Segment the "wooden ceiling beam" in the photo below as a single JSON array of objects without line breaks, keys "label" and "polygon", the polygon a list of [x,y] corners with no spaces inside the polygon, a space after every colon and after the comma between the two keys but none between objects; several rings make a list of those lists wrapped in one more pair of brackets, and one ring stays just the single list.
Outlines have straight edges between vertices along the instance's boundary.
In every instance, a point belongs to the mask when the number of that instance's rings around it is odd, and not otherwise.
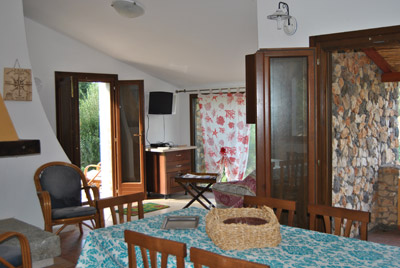
[{"label": "wooden ceiling beam", "polygon": [[384,82],[399,82],[400,80],[400,72],[391,72],[387,73],[383,73],[381,76],[381,81]]},{"label": "wooden ceiling beam", "polygon": [[384,73],[392,73],[394,70],[392,68],[382,56],[377,52],[375,48],[363,48],[362,50]]}]

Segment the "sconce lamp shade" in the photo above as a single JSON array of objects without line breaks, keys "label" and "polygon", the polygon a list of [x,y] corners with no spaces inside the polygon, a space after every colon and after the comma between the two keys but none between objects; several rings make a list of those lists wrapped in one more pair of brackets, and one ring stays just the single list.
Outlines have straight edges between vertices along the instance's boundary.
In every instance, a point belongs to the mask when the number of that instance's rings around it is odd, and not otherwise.
[{"label": "sconce lamp shade", "polygon": [[279,18],[283,20],[289,19],[291,16],[288,15],[286,11],[285,13],[282,9],[278,9],[277,11],[276,9],[276,12],[272,14],[267,16],[268,19],[275,20]]},{"label": "sconce lamp shade", "polygon": [[[289,15],[289,7],[286,3],[282,2],[279,2],[278,7],[278,8],[275,13],[272,14],[267,16],[268,19],[277,21],[277,29],[280,30],[283,28],[285,33],[288,35],[292,35],[296,32],[297,28],[297,22],[295,18]],[[283,10],[285,9],[286,11]]]},{"label": "sconce lamp shade", "polygon": [[283,22],[291,17],[285,12],[281,9],[277,9],[276,12],[272,14],[267,16],[268,19],[272,20],[276,20],[277,22],[277,29],[280,30],[282,29],[283,23]]},{"label": "sconce lamp shade", "polygon": [[144,14],[144,8],[137,1],[129,0],[114,0],[111,5],[120,15],[126,17],[130,18],[134,18],[140,16]]}]

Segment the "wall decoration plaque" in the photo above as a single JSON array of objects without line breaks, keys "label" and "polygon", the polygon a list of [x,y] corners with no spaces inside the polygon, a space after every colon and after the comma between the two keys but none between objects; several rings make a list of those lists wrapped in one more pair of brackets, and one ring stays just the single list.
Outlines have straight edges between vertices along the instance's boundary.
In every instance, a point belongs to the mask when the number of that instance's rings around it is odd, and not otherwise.
[{"label": "wall decoration plaque", "polygon": [[31,69],[11,68],[4,68],[4,91],[3,96],[4,100],[25,101],[32,101],[32,80]]}]

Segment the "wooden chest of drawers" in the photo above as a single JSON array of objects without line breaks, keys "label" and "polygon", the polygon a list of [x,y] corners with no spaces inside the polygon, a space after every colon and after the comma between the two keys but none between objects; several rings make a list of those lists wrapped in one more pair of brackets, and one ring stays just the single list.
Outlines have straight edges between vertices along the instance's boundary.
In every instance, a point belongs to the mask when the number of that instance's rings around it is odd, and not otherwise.
[{"label": "wooden chest of drawers", "polygon": [[164,195],[166,197],[170,194],[183,191],[183,188],[173,180],[177,174],[183,174],[191,172],[192,160],[192,149],[185,149],[183,150],[174,150],[162,152],[146,151],[146,181],[148,193],[155,193]]}]

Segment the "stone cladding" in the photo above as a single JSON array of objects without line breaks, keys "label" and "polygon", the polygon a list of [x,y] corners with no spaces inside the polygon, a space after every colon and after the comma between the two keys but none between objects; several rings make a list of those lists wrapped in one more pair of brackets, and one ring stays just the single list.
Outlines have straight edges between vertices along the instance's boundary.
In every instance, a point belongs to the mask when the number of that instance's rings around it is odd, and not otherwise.
[{"label": "stone cladding", "polygon": [[[381,166],[385,165],[396,167],[398,156],[399,139],[398,118],[398,83],[380,83],[381,71],[363,52],[355,51],[339,51],[332,53],[332,174],[332,204],[339,207],[372,212],[372,208],[375,208],[379,199],[376,193],[379,187],[378,180],[378,173]],[[369,226],[371,228],[378,224],[374,221],[379,217],[374,215]],[[353,236],[358,234],[355,230]]]}]

